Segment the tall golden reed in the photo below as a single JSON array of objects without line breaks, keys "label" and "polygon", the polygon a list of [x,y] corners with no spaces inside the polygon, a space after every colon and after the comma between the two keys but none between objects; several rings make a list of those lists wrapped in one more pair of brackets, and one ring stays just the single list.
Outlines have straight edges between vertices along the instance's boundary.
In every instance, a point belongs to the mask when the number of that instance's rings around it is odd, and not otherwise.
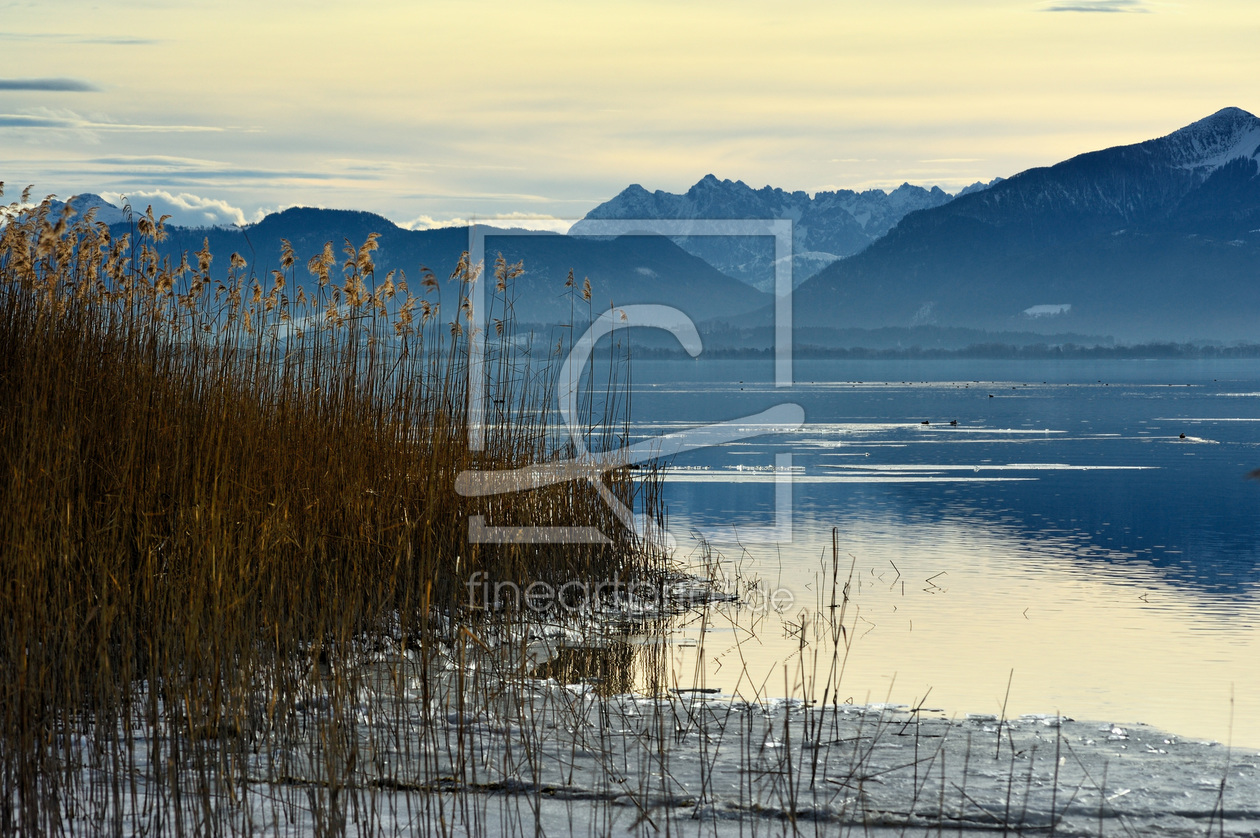
[{"label": "tall golden reed", "polygon": [[[467,444],[466,340],[473,321],[467,290],[478,268],[463,258],[445,288],[426,269],[415,293],[402,274],[375,275],[376,236],[337,255],[331,243],[310,258],[303,283],[298,254],[284,241],[276,270],[258,277],[237,253],[220,266],[207,248],[177,258],[162,255],[165,217],[139,216],[131,234],[116,237],[91,214],[76,220],[45,201],[34,209],[3,209],[0,254],[0,833],[70,832],[77,811],[105,830],[144,810],[156,832],[171,809],[217,833],[232,826],[209,789],[231,796],[253,749],[291,721],[293,706],[318,691],[337,707],[355,685],[327,677],[327,666],[358,641],[387,633],[422,656],[434,654],[436,635],[482,617],[465,607],[469,574],[520,583],[660,571],[589,488],[573,483],[485,500],[462,499],[453,489],[454,476],[468,468],[511,468],[560,456],[564,447],[546,421],[549,370],[511,353],[511,282],[520,268],[497,262],[490,386],[497,409],[482,453]],[[486,545],[466,541],[470,513],[503,524],[598,526],[613,537],[604,545]],[[623,498],[634,492],[626,471],[608,478]],[[440,292],[455,292],[454,316],[444,321]],[[151,768],[143,792],[129,778],[141,763]],[[111,778],[83,797],[85,775]],[[328,758],[354,763],[350,746]]]}]

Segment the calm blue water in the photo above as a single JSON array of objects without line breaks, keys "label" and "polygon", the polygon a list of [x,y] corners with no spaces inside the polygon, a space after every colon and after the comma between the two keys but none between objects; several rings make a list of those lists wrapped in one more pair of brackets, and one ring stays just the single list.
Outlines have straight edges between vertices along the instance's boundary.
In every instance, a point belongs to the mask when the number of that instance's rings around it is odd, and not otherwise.
[{"label": "calm blue water", "polygon": [[874,514],[922,522],[991,522],[1019,530],[1030,540],[1069,533],[1079,539],[1082,557],[1091,562],[1140,563],[1156,568],[1170,583],[1213,591],[1222,596],[1255,597],[1260,577],[1260,483],[1245,476],[1260,465],[1260,361],[993,362],[983,361],[846,362],[814,360],[797,362],[792,388],[775,389],[770,365],[736,361],[635,362],[633,406],[636,430],[644,437],[693,424],[734,419],[786,401],[804,407],[806,425],[801,432],[760,437],[676,457],[673,464],[698,473],[670,483],[666,496],[674,529],[717,527],[737,520],[748,526],[773,523],[775,494],[771,482],[749,482],[729,470],[772,467],[775,454],[791,453],[794,467],[793,516],[797,538],[808,542],[846,522]]},{"label": "calm blue water", "polygon": [[[1260,481],[1246,476],[1260,465],[1260,361],[797,361],[792,388],[775,389],[769,361],[634,361],[632,412],[639,439],[748,415],[786,401],[804,407],[805,427],[674,457],[666,491],[670,528],[684,556],[693,554],[696,532],[709,532],[722,554],[738,557],[742,573],[761,574],[806,602],[817,588],[820,559],[829,553],[832,528],[859,575],[864,635],[849,663],[855,697],[914,701],[927,693],[950,713],[994,712],[1013,670],[1011,705],[1023,712],[1063,711],[1080,718],[1148,722],[1184,733],[1260,745],[1260,595]],[[791,541],[734,543],[712,534],[736,528],[742,537],[776,521],[775,456],[791,454]],[[744,666],[768,672],[793,654],[782,626],[763,624],[738,651]],[[710,677],[727,690],[730,670],[715,666]]]}]

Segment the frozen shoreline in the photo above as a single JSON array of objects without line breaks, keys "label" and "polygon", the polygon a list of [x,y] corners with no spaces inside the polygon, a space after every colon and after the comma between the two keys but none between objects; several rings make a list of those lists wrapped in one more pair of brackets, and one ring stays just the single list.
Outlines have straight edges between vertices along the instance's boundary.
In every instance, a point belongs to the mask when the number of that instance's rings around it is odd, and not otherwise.
[{"label": "frozen shoreline", "polygon": [[[452,711],[452,693],[430,703],[425,723],[434,727],[423,755],[404,749],[377,754],[381,763],[414,775],[414,760],[422,759],[428,777],[439,777],[456,834],[615,834],[722,836],[751,834],[884,835],[947,832],[952,834],[1159,835],[1260,834],[1260,750],[1232,748],[1218,742],[1177,736],[1143,724],[1080,721],[1054,714],[1027,714],[1010,720],[987,713],[947,719],[942,712],[887,704],[812,703],[793,698],[752,701],[706,689],[671,689],[660,695],[599,695],[593,683],[563,683],[547,678],[498,680],[485,670],[473,713]],[[434,784],[409,789],[405,782],[394,785],[393,810],[434,806]],[[530,646],[537,660],[549,659],[567,643],[591,642],[566,631]],[[390,709],[417,707],[414,696],[396,695]],[[391,690],[371,690],[379,698]]]},{"label": "frozen shoreline", "polygon": [[1119,726],[1037,715],[1004,721],[988,715],[953,721],[896,707],[839,705],[820,709],[792,700],[750,704],[699,696],[663,699],[623,696],[601,699],[557,685],[540,686],[554,695],[537,721],[556,737],[537,741],[533,760],[514,764],[507,756],[520,732],[482,720],[446,719],[445,723],[475,754],[487,818],[514,796],[531,801],[548,830],[566,834],[569,817],[584,823],[597,814],[617,830],[667,820],[677,835],[746,835],[752,829],[791,834],[793,821],[811,834],[900,833],[906,827],[992,834],[996,830],[1066,835],[1129,834],[1198,835],[1224,825],[1229,834],[1260,832],[1260,753],[1233,751],[1214,742],[1186,741],[1145,726]]},{"label": "frozen shoreline", "polygon": [[[415,679],[398,678],[397,662],[375,669],[375,683],[364,682],[352,709],[353,725],[341,728],[326,703],[316,702],[297,708],[284,746],[252,750],[214,793],[231,823],[250,833],[305,835],[329,828],[351,834],[531,835],[607,834],[704,836],[961,834],[1146,835],[1260,834],[1260,753],[1203,741],[1187,740],[1141,725],[1116,725],[1037,715],[1005,720],[986,715],[954,720],[900,706],[834,704],[823,708],[793,699],[751,703],[693,690],[657,698],[633,695],[598,696],[591,687],[530,678],[500,685],[489,701],[463,702],[454,691],[437,700]],[[180,820],[169,799],[147,793],[152,740],[132,740],[131,801],[120,811],[96,814],[96,824],[113,832],[140,833],[155,820]],[[79,779],[98,790],[117,779],[110,771],[86,771]],[[348,764],[329,757],[354,752]]]},{"label": "frozen shoreline", "polygon": [[[689,836],[828,835],[1260,835],[1260,751],[1172,735],[1147,725],[1075,720],[1053,714],[944,716],[942,712],[903,705],[808,702],[795,698],[744,699],[714,690],[656,687],[660,692],[601,695],[604,678],[547,677],[537,669],[571,645],[610,649],[572,627],[550,626],[492,646],[470,631],[428,659],[399,638],[373,642],[346,657],[314,666],[308,691],[274,714],[267,695],[255,694],[245,715],[229,725],[195,731],[179,722],[179,712],[131,716],[109,737],[101,731],[68,742],[69,769],[47,823],[74,824],[86,834],[164,834],[181,830],[280,835],[666,835]],[[172,755],[191,768],[169,777]]]}]

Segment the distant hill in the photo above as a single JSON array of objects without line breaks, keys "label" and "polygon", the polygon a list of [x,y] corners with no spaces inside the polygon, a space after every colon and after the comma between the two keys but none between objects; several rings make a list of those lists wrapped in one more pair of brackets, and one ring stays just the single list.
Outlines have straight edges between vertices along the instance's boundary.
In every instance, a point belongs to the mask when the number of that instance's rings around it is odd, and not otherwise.
[{"label": "distant hill", "polygon": [[[517,322],[544,324],[583,322],[592,314],[597,316],[612,304],[655,303],[674,305],[697,321],[725,318],[767,306],[770,297],[722,273],[663,237],[627,236],[609,242],[554,234],[512,235],[511,231],[488,232],[485,253],[492,269],[495,256],[501,252],[509,262],[523,261],[525,273],[512,286]],[[413,292],[419,295],[423,267],[431,270],[441,281],[439,291],[429,293],[432,301],[446,300],[443,320],[454,318],[454,287],[446,280],[469,245],[469,228],[457,227],[417,231],[401,228],[382,216],[360,211],[290,208],[245,227],[167,228],[169,237],[160,248],[177,261],[181,253],[193,254],[208,240],[216,269],[225,272],[232,252],[240,254],[257,276],[266,278],[279,264],[282,238],[291,242],[297,257],[295,280],[309,289],[313,281],[305,266],[308,259],[322,251],[326,242],[332,242],[340,264],[346,240],[357,248],[372,233],[380,234],[374,259],[381,281],[390,269],[405,272]],[[117,210],[94,196],[70,199],[75,206],[99,206],[98,216],[104,220]],[[582,284],[588,278],[592,287],[590,305],[581,299]],[[576,289],[566,292],[565,281],[570,269],[575,273]],[[115,234],[130,230],[128,222],[112,225]]]},{"label": "distant hill", "polygon": [[[927,189],[906,183],[889,193],[876,189],[859,192],[844,190],[819,192],[812,196],[802,191],[790,192],[768,186],[756,190],[741,181],[719,180],[710,173],[683,194],[647,190],[635,183],[613,198],[593,209],[569,231],[580,234],[587,226],[583,221],[601,219],[746,219],[791,218],[794,222],[794,284],[799,284],[833,262],[858,252],[885,234],[909,212],[943,205],[954,197],[937,187]],[[716,237],[678,237],[675,242],[721,271],[765,291],[773,290],[774,250],[768,238]],[[959,194],[982,191],[992,184],[976,183]]]},{"label": "distant hill", "polygon": [[1028,170],[985,190],[906,215],[896,227],[859,254],[831,265],[801,286],[795,294],[795,321],[800,327],[861,328],[932,326],[1000,331],[1082,332],[1113,335],[1123,341],[1174,340],[1260,340],[1260,119],[1238,108],[1227,108],[1159,139],[1084,154],[1053,166]]}]

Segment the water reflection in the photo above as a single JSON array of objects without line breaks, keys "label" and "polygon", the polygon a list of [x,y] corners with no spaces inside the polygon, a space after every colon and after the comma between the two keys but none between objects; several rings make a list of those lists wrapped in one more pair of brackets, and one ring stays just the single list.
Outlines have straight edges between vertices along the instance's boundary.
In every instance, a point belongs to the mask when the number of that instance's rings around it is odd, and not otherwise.
[{"label": "water reflection", "polygon": [[[1187,734],[1227,739],[1233,687],[1235,740],[1260,747],[1260,679],[1254,668],[1260,582],[1260,485],[1244,476],[1260,463],[1260,363],[1245,362],[1148,365],[1121,363],[995,365],[921,362],[886,369],[877,364],[798,366],[799,385],[787,394],[806,408],[807,425],[797,433],[754,439],[675,460],[666,493],[673,534],[685,546],[694,530],[773,524],[775,455],[792,453],[794,538],[766,549],[732,543],[719,546],[743,574],[785,587],[810,607],[834,525],[843,555],[855,556],[855,640],[845,668],[846,698],[930,703],[954,712],[995,712],[1013,670],[1010,706],[1020,712],[1064,712],[1080,717],[1149,722]],[[736,683],[791,685],[811,653],[797,612],[749,626],[745,617],[684,630],[685,646],[672,650],[671,669],[680,684],[700,671],[710,685],[734,692]],[[642,438],[694,423],[743,415],[786,396],[745,368],[675,364],[658,369],[636,367],[635,413]]]},{"label": "water reflection", "polygon": [[[1254,667],[1260,610],[1253,600],[1230,600],[1172,584],[1156,569],[1144,565],[1098,564],[1083,554],[1081,543],[1068,535],[1030,539],[1017,528],[982,521],[912,522],[871,515],[842,533],[838,545],[853,569],[851,647],[845,663],[841,698],[858,702],[885,701],[939,708],[950,714],[999,711],[1008,679],[1012,679],[1008,713],[1058,712],[1105,721],[1150,723],[1182,734],[1227,740],[1232,735],[1234,743],[1260,746],[1260,675]],[[826,544],[815,543],[807,562],[797,553],[744,554],[737,573],[770,572],[767,584],[793,591],[796,603],[781,616],[745,613],[731,607],[715,609],[704,629],[695,622],[683,628],[669,664],[672,677],[682,684],[702,669],[706,685],[748,697],[756,684],[767,694],[781,695],[783,685],[808,698],[809,673],[818,671],[817,648],[802,645],[802,626],[826,619]]]}]

